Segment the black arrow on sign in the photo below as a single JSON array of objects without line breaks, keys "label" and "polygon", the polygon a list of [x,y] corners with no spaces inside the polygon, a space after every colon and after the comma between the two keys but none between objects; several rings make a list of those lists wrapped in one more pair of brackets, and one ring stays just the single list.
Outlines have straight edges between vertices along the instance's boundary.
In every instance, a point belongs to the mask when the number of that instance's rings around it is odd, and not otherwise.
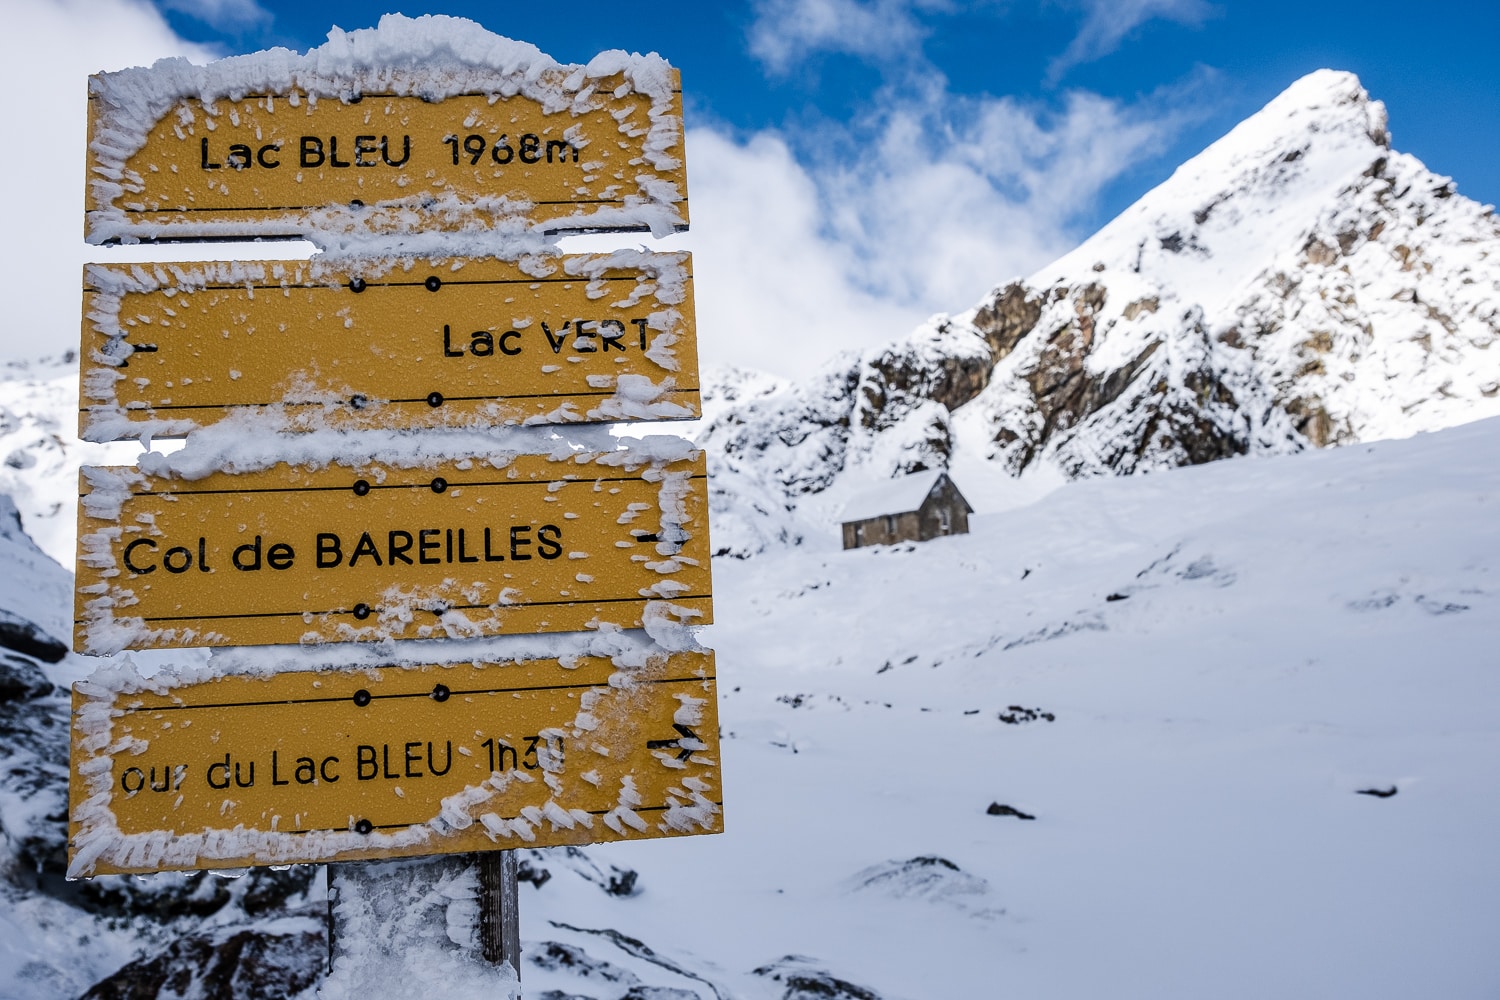
[{"label": "black arrow on sign", "polygon": [[680,745],[683,738],[701,743],[692,729],[684,725],[674,723],[674,729],[680,734],[680,738],[661,740],[648,740],[647,745],[647,750],[666,749],[681,749],[676,758],[680,761],[686,761],[699,748],[684,748]]}]

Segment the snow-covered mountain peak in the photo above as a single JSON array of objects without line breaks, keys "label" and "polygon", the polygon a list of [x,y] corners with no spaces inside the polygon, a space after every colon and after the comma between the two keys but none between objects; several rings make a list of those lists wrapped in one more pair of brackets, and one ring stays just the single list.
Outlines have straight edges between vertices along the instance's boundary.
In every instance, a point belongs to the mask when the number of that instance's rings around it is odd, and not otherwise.
[{"label": "snow-covered mountain peak", "polygon": [[1265,247],[1292,241],[1316,213],[1371,173],[1378,173],[1390,152],[1385,106],[1371,99],[1353,74],[1322,69],[1300,79],[1270,103],[1192,159],[1071,253],[1036,273],[1027,282],[1036,287],[1086,284],[1104,273],[1112,284],[1131,286],[1130,275],[1140,275],[1142,289],[1162,284],[1174,291],[1184,290],[1209,313],[1229,298],[1264,265]]},{"label": "snow-covered mountain peak", "polygon": [[[777,492],[813,526],[799,530],[777,513],[775,537],[812,537],[826,531],[840,495],[872,481],[947,466],[981,514],[1011,505],[1017,493],[1001,477],[1115,474],[1413,434],[1500,414],[1500,274],[1500,227],[1491,208],[1458,195],[1453,181],[1390,147],[1385,108],[1350,74],[1324,70],[1305,77],[1193,159],[1070,254],[1032,276],[1000,287],[966,313],[932,318],[908,338],[835,363],[805,383],[743,396],[709,420],[702,439],[742,481],[758,480],[757,507],[774,509]],[[726,550],[748,554],[770,536],[764,531],[725,541]]]}]

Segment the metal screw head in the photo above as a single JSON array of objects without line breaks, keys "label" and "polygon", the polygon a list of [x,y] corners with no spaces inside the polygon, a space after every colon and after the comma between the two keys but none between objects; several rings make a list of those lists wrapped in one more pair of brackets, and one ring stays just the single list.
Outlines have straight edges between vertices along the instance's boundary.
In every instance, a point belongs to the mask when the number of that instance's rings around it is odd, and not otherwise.
[{"label": "metal screw head", "polygon": [[368,706],[373,698],[367,689],[359,689],[353,696],[353,701],[357,706],[362,707]]},{"label": "metal screw head", "polygon": [[369,605],[364,603],[359,603],[353,608],[352,613],[356,619],[361,620],[368,618],[371,613],[371,609]]},{"label": "metal screw head", "polygon": [[440,407],[444,401],[443,395],[439,392],[433,391],[426,398],[428,405],[434,408]]},{"label": "metal screw head", "polygon": [[440,477],[435,477],[430,484],[431,490],[435,493],[443,493],[447,488],[448,484],[444,478]]},{"label": "metal screw head", "polygon": [[448,700],[451,692],[447,686],[442,684],[436,684],[430,696],[437,702],[443,702]]},{"label": "metal screw head", "polygon": [[373,823],[367,819],[360,819],[354,826],[355,832],[363,835],[367,835],[373,831],[374,827]]},{"label": "metal screw head", "polygon": [[442,283],[440,278],[435,275],[427,277],[424,284],[427,290],[435,292],[439,290]]},{"label": "metal screw head", "polygon": [[363,496],[367,495],[371,488],[369,482],[363,479],[359,479],[354,482],[352,489],[356,496]]},{"label": "metal screw head", "polygon": [[361,278],[355,277],[350,279],[348,286],[351,291],[357,293],[364,291],[366,287],[366,282]]}]

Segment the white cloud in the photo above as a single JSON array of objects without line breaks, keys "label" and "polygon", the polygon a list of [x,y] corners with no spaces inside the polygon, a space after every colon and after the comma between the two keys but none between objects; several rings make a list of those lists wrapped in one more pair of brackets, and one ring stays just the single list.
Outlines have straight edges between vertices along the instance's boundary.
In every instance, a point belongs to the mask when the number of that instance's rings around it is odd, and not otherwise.
[{"label": "white cloud", "polygon": [[862,266],[857,252],[826,229],[827,214],[818,185],[807,169],[796,161],[782,136],[766,131],[741,142],[711,128],[690,131],[688,145],[693,231],[670,242],[693,249],[696,309],[701,359],[705,365],[737,364],[793,376],[805,374],[839,350],[864,347],[907,334],[927,314],[923,307],[865,288],[854,278]]},{"label": "white cloud", "polygon": [[[707,127],[690,131],[688,144],[693,230],[675,241],[694,250],[699,339],[705,364],[739,364],[794,376],[806,373],[839,349],[871,347],[907,334],[928,315],[967,309],[996,285],[1048,265],[1088,233],[1080,231],[1103,187],[1164,143],[1182,121],[1167,101],[1132,108],[1091,94],[1073,94],[1052,111],[1008,99],[960,99],[935,84],[913,97],[877,96],[871,118],[849,125],[828,122],[818,134],[794,138],[769,130],[741,139]],[[794,149],[819,151],[800,160]]]},{"label": "white cloud", "polygon": [[222,30],[231,30],[270,22],[273,16],[255,0],[157,0],[162,8],[187,15],[199,21]]},{"label": "white cloud", "polygon": [[825,158],[816,167],[839,241],[857,249],[862,283],[896,300],[931,309],[963,309],[998,282],[1040,267],[1073,245],[1102,188],[1145,155],[1156,151],[1172,128],[1171,122],[1090,94],[1071,94],[1060,109],[1050,110],[1006,98],[958,98],[938,89],[908,101],[884,98],[880,114],[846,138],[847,156]]},{"label": "white cloud", "polygon": [[1149,21],[1157,18],[1190,25],[1197,25],[1214,13],[1214,8],[1205,0],[1081,0],[1072,6],[1081,6],[1085,15],[1082,26],[1065,51],[1051,62],[1048,73],[1049,82],[1056,83],[1071,68],[1112,53],[1132,30]]},{"label": "white cloud", "polygon": [[748,31],[749,51],[774,73],[781,74],[814,52],[835,52],[853,55],[875,62],[898,61],[918,55],[926,31],[915,16],[916,11],[943,9],[948,5],[942,0],[755,0],[755,17]]},{"label": "white cloud", "polygon": [[7,10],[5,31],[0,32],[0,87],[8,95],[5,114],[8,132],[28,139],[0,161],[0,189],[6,193],[6,221],[0,256],[10,291],[0,323],[0,359],[55,355],[79,345],[82,262],[124,258],[126,252],[86,246],[82,240],[87,78],[90,73],[148,63],[173,54],[203,60],[211,53],[178,39],[155,9],[142,0],[35,0]]},{"label": "white cloud", "polygon": [[[1003,19],[1010,5],[1001,0],[979,0],[962,5],[950,0],[752,0],[753,18],[747,32],[748,49],[773,75],[786,75],[799,63],[819,53],[848,54],[880,66],[928,74],[934,72],[921,47],[931,31],[926,15],[941,15],[987,7],[995,18]],[[1067,48],[1049,63],[1047,81],[1054,86],[1072,67],[1112,54],[1133,30],[1150,21],[1159,19],[1186,25],[1197,25],[1218,12],[1210,0],[1051,0],[1059,6],[1082,14],[1082,23]]]}]

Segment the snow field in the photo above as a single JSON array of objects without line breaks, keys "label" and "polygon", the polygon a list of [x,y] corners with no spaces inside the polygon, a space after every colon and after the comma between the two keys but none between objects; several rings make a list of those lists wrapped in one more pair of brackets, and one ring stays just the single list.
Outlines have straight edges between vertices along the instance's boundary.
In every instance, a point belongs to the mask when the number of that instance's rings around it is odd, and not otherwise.
[{"label": "snow field", "polygon": [[[593,849],[594,856],[641,870],[641,898],[587,903],[591,919],[728,973],[743,996],[781,995],[749,970],[788,953],[810,956],[837,976],[890,997],[1022,996],[1491,996],[1500,981],[1491,953],[1500,865],[1492,846],[1500,804],[1490,793],[1500,768],[1500,671],[1495,670],[1500,422],[1488,421],[1410,440],[1069,485],[1033,507],[972,519],[973,534],[918,546],[836,552],[831,540],[715,566],[721,615],[706,640],[719,651],[727,832],[718,837]],[[523,893],[523,938],[540,939],[579,911],[547,890]],[[859,888],[862,870],[921,857],[944,857],[961,871],[930,863]],[[984,813],[992,801],[1037,816],[1032,822]],[[1355,792],[1394,785],[1399,794],[1384,800]],[[1054,714],[1027,721],[1009,705]]]},{"label": "snow field", "polygon": [[[973,534],[918,545],[841,552],[831,523],[749,560],[720,559],[715,566],[718,623],[699,634],[719,655],[726,833],[588,849],[595,861],[639,870],[638,894],[617,898],[561,871],[540,890],[522,885],[522,935],[534,957],[558,942],[609,964],[588,974],[527,961],[522,971],[528,997],[553,989],[618,1000],[632,981],[745,1000],[784,996],[784,985],[752,972],[791,954],[886,999],[963,996],[1492,996],[1500,982],[1491,954],[1500,864],[1492,846],[1500,805],[1491,793],[1500,763],[1495,664],[1500,423],[1492,420],[1399,441],[1064,485],[1034,504],[973,517]],[[17,949],[6,981],[31,994],[71,996],[148,942],[35,896],[8,907]],[[95,963],[79,968],[24,942],[52,940],[64,922],[88,939]],[[313,649],[222,652],[229,669],[265,669],[317,656]],[[625,952],[603,930],[637,939],[682,972]],[[437,969],[457,945],[439,934],[412,967]],[[15,587],[13,607],[52,623],[34,607],[47,588]],[[533,639],[471,644],[514,653]],[[1037,817],[987,816],[991,802]],[[1354,793],[1398,787],[1386,800]]]}]

